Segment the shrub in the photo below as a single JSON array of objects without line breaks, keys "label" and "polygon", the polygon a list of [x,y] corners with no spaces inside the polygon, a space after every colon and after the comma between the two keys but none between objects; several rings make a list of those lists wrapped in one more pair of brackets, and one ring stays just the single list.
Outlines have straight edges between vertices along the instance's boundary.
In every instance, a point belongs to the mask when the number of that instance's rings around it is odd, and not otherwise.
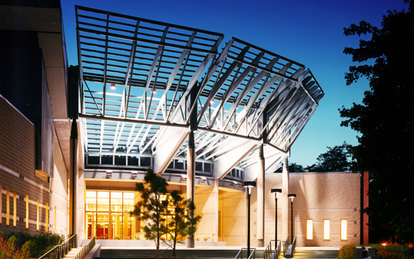
[{"label": "shrub", "polygon": [[354,259],[355,257],[355,252],[356,248],[355,245],[349,244],[342,246],[339,250],[337,259]]},{"label": "shrub", "polygon": [[7,234],[3,232],[0,232],[0,259],[7,258],[28,258],[30,254],[30,256],[35,258],[39,257],[55,246],[63,242],[63,238],[57,234],[45,233],[40,233],[34,236],[27,233],[16,233]]},{"label": "shrub", "polygon": [[31,239],[34,242],[31,245],[30,253],[32,257],[39,257],[55,246],[62,243],[64,239],[60,236],[56,234],[46,233],[39,233]]},{"label": "shrub", "polygon": [[5,259],[25,259],[29,257],[29,245],[25,245],[27,244],[26,242],[20,249],[16,247],[16,237],[12,235],[9,237],[7,241],[3,238],[3,235],[0,235],[0,258]]}]

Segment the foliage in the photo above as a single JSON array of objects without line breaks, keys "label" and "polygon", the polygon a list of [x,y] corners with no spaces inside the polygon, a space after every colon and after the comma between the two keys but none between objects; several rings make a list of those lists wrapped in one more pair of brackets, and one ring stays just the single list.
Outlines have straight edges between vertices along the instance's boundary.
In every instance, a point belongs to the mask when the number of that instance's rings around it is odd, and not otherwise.
[{"label": "foliage", "polygon": [[393,244],[389,244],[386,246],[382,246],[379,244],[370,244],[369,246],[375,249],[376,253],[379,258],[388,258],[386,259],[393,258],[401,258],[410,259],[414,258],[414,253],[413,249],[406,245]]},{"label": "foliage", "polygon": [[331,147],[327,147],[328,151],[318,156],[316,164],[306,167],[306,170],[313,172],[336,172],[349,171],[351,166],[350,157],[351,156],[349,152],[350,146],[344,142],[342,145],[338,146]]},{"label": "foliage", "polygon": [[21,248],[17,247],[15,242],[17,238],[13,235],[10,236],[7,241],[4,239],[2,235],[0,235],[0,258],[5,259],[22,259],[29,258],[30,253],[29,250],[29,245],[27,241]]},{"label": "foliage", "polygon": [[166,227],[167,235],[170,236],[173,242],[172,248],[173,250],[173,256],[175,256],[176,246],[178,240],[182,240],[189,232],[190,221],[186,219],[189,217],[187,215],[191,213],[194,214],[194,211],[190,211],[187,205],[189,202],[189,200],[186,200],[181,197],[181,193],[175,190],[168,195],[169,199],[169,205],[170,209],[168,211],[169,221]]},{"label": "foliage", "polygon": [[62,243],[63,241],[63,237],[56,234],[48,233],[40,233],[36,235],[28,242],[32,242],[30,244],[30,255],[33,257],[39,257],[55,246]]},{"label": "foliage", "polygon": [[[26,258],[30,256],[33,257],[39,257],[55,246],[63,242],[63,237],[56,234],[46,233],[40,233],[34,236],[24,232],[14,233],[7,234],[3,232],[0,232],[0,240],[1,244],[0,253],[0,258]],[[10,251],[15,251],[12,255],[16,257],[7,257]]]},{"label": "foliage", "polygon": [[156,247],[155,258],[158,258],[160,243],[160,239],[163,234],[167,232],[165,228],[165,222],[166,218],[161,215],[166,214],[168,206],[168,201],[166,198],[168,184],[165,179],[157,175],[149,168],[144,178],[144,183],[137,183],[136,188],[141,194],[141,199],[135,206],[134,214],[139,216],[145,223],[144,228],[145,238],[151,240],[155,240]]},{"label": "foliage", "polygon": [[187,212],[186,216],[187,224],[187,233],[190,237],[194,237],[194,235],[197,229],[196,227],[198,223],[201,219],[201,216],[195,216],[195,204],[191,200],[187,200]]},{"label": "foliage", "polygon": [[[291,172],[304,172],[305,170],[303,166],[295,163],[289,163],[288,166],[288,171]],[[275,172],[282,172],[282,167],[281,167]]]},{"label": "foliage", "polygon": [[353,155],[356,160],[356,169],[360,171],[369,171],[370,177],[370,187],[369,191],[370,203],[366,211],[370,217],[370,237],[376,237],[372,241],[380,241],[392,238],[401,243],[409,243],[414,241],[414,196],[413,192],[414,178],[411,174],[414,170],[414,158],[409,151],[413,142],[414,130],[414,110],[411,103],[414,98],[412,78],[414,51],[414,1],[406,1],[410,3],[408,11],[390,11],[384,15],[380,29],[363,21],[357,25],[353,24],[344,30],[345,35],[361,37],[358,48],[346,47],[343,53],[351,55],[354,62],[360,62],[359,66],[351,66],[345,77],[347,84],[353,83],[361,77],[367,77],[370,83],[370,90],[365,92],[363,104],[355,104],[350,108],[341,108],[340,116],[346,119],[340,125],[350,127],[360,133],[359,144],[351,149]]},{"label": "foliage", "polygon": [[355,257],[355,253],[356,249],[355,245],[351,244],[346,244],[348,245],[344,245],[339,249],[338,254],[338,259],[354,259]]}]

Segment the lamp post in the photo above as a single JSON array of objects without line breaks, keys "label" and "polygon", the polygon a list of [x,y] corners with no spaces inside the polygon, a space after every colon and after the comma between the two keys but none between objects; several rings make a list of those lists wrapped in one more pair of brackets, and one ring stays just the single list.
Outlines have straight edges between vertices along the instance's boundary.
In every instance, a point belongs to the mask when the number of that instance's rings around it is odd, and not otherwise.
[{"label": "lamp post", "polygon": [[247,218],[248,222],[247,229],[247,251],[248,253],[247,258],[249,257],[250,253],[250,203],[251,189],[256,186],[256,182],[252,181],[245,181],[244,183],[243,181],[243,186],[246,190],[247,188],[247,203],[248,213]]},{"label": "lamp post", "polygon": [[276,251],[277,241],[277,206],[278,194],[281,193],[282,193],[282,189],[271,189],[271,193],[275,193],[275,249]]},{"label": "lamp post", "polygon": [[296,196],[296,194],[288,194],[288,198],[290,198],[291,202],[291,243],[293,243],[293,234],[294,236],[293,229],[293,201]]}]

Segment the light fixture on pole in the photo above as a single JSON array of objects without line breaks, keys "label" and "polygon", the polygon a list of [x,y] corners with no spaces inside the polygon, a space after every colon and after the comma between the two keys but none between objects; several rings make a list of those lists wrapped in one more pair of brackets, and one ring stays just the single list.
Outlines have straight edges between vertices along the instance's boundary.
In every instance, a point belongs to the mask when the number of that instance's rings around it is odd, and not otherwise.
[{"label": "light fixture on pole", "polygon": [[277,241],[277,204],[278,196],[281,192],[282,194],[282,189],[271,189],[271,193],[275,193],[275,249],[276,251]]},{"label": "light fixture on pole", "polygon": [[246,190],[247,188],[247,205],[248,213],[247,218],[248,222],[247,229],[247,258],[249,257],[250,253],[250,203],[251,189],[256,186],[256,182],[254,181],[245,181],[243,182],[243,186]]},{"label": "light fixture on pole", "polygon": [[294,236],[293,227],[293,201],[295,197],[296,199],[296,194],[288,194],[288,198],[290,198],[291,202],[291,243],[293,243],[293,234]]}]

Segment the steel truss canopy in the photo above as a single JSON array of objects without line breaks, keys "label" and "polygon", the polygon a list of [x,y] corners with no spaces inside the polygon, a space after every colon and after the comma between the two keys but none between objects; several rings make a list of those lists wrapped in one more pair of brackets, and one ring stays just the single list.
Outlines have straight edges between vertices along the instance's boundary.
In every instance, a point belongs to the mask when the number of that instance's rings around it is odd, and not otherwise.
[{"label": "steel truss canopy", "polygon": [[[219,33],[124,15],[84,7],[76,6],[77,39],[81,81],[80,90],[80,115],[83,148],[87,157],[97,166],[116,167],[123,164],[127,167],[152,166],[161,173],[171,167],[172,161],[186,158],[188,133],[194,131],[197,160],[209,165],[213,177],[221,179],[235,168],[248,172],[250,167],[258,160],[259,146],[265,145],[266,170],[276,170],[282,157],[286,156],[291,146],[317,107],[324,93],[309,69],[299,63],[236,38],[222,44],[224,35]],[[135,158],[141,162],[131,164]],[[126,162],[116,163],[117,158]]]}]

